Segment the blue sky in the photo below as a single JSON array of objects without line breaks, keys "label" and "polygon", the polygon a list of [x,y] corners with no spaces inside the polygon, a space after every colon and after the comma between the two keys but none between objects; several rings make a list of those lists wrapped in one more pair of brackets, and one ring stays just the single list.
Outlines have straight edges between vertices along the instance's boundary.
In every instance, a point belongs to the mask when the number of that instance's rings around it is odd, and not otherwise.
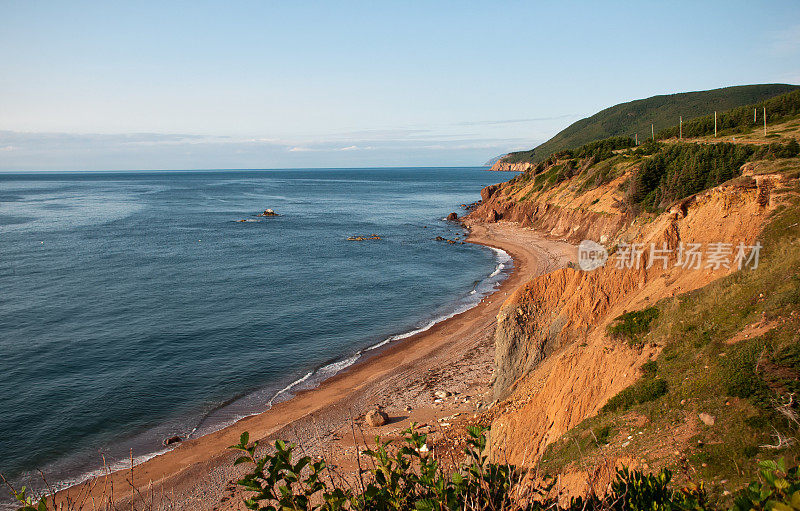
[{"label": "blue sky", "polygon": [[531,148],[578,119],[620,102],[661,94],[754,83],[800,83],[800,2],[469,2],[331,2],[303,1],[150,2],[0,1],[0,170],[59,170],[324,167],[428,165],[475,165],[510,150]]}]

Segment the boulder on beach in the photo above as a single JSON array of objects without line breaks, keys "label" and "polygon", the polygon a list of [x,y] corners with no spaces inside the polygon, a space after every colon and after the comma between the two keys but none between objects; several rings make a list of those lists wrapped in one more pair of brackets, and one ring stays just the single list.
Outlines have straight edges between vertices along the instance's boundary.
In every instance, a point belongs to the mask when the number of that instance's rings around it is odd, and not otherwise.
[{"label": "boulder on beach", "polygon": [[388,415],[381,410],[376,408],[368,412],[365,417],[365,420],[368,425],[372,427],[376,427],[384,425],[388,422]]},{"label": "boulder on beach", "polygon": [[173,436],[168,438],[164,439],[163,444],[164,446],[168,446],[173,444],[182,442],[182,438],[179,436]]},{"label": "boulder on beach", "polygon": [[455,221],[459,218],[458,217],[457,213],[453,212],[452,212],[445,218],[449,221]]}]

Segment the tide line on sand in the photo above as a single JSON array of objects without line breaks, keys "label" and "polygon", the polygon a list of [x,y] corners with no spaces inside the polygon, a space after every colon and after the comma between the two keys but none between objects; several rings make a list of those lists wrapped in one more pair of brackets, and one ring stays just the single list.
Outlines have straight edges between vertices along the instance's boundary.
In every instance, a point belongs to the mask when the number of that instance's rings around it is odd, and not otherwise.
[{"label": "tide line on sand", "polygon": [[[267,403],[269,410],[275,403],[287,400],[293,395],[291,391],[306,383],[303,390],[315,387],[324,381],[356,363],[364,353],[378,349],[392,342],[408,338],[428,330],[437,324],[464,312],[476,306],[484,296],[492,293],[499,285],[503,279],[493,282],[491,287],[479,296],[459,305],[449,312],[434,318],[422,326],[399,334],[392,335],[375,344],[357,352],[350,357],[327,364],[307,373],[302,377],[296,380],[277,392]],[[477,293],[476,288],[482,283],[497,276],[506,269],[511,268],[512,258],[508,253],[501,249],[493,247],[487,247],[494,252],[497,263],[495,270],[484,279],[478,282],[467,296],[474,297]]]}]

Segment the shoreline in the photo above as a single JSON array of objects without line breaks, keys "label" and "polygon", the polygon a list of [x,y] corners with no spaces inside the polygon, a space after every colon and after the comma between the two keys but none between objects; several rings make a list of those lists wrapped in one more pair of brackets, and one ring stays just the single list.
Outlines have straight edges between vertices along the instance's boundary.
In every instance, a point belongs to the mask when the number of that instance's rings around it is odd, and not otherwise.
[{"label": "shoreline", "polygon": [[[483,289],[473,301],[466,301],[467,294],[453,300],[448,306],[452,305],[452,310],[439,314],[423,320],[406,330],[385,337],[356,351],[321,364],[271,394],[266,394],[268,398],[263,407],[240,415],[231,421],[223,422],[209,428],[205,427],[210,414],[235,403],[239,400],[248,398],[251,394],[239,396],[200,418],[179,443],[162,447],[133,456],[132,461],[134,468],[154,458],[166,454],[175,449],[182,443],[198,439],[236,425],[245,419],[268,412],[276,405],[292,399],[298,394],[315,390],[327,381],[357,365],[369,363],[373,358],[381,355],[385,350],[410,338],[427,332],[438,324],[449,320],[479,305],[481,301],[497,292],[514,270],[513,260],[507,252],[499,248],[488,246],[494,253],[495,266],[492,272],[476,283],[471,293],[476,293],[476,289],[482,285],[490,286],[490,290]],[[129,458],[121,458],[112,463],[85,471],[78,472],[54,483],[55,493],[69,492],[73,487],[84,485],[93,479],[112,473],[130,470],[131,462]],[[194,435],[200,429],[206,429],[199,435]],[[0,502],[0,509],[4,509],[4,503]],[[252,394],[257,394],[262,391],[258,390]],[[311,381],[310,387],[306,384]]]},{"label": "shoreline", "polygon": [[[146,491],[179,498],[169,505],[193,509],[201,502],[210,508],[213,500],[227,501],[235,491],[227,483],[236,477],[231,461],[234,454],[226,448],[236,443],[241,432],[249,431],[251,439],[267,440],[281,435],[287,439],[304,437],[304,442],[330,448],[321,434],[335,437],[343,423],[352,424],[355,419],[379,403],[392,415],[397,415],[405,394],[416,394],[415,404],[405,417],[394,417],[388,426],[423,420],[454,409],[449,403],[431,405],[430,388],[417,389],[420,377],[453,363],[467,351],[481,351],[481,374],[493,358],[493,350],[484,344],[493,329],[496,315],[507,296],[532,277],[563,266],[574,257],[574,246],[561,242],[551,241],[528,230],[509,224],[465,224],[470,231],[466,241],[507,252],[513,262],[513,270],[493,293],[487,295],[475,305],[408,337],[396,339],[378,349],[364,350],[359,360],[310,389],[300,390],[289,399],[276,403],[265,411],[246,417],[217,431],[182,442],[175,448],[155,455],[137,465],[96,477],[57,492],[55,502],[83,500],[89,496],[101,500],[113,484],[117,504]],[[475,409],[466,398],[462,404],[455,399],[456,409]],[[458,373],[449,384],[465,384],[467,378]],[[486,388],[490,375],[476,375]],[[391,431],[385,425],[377,430]]]}]

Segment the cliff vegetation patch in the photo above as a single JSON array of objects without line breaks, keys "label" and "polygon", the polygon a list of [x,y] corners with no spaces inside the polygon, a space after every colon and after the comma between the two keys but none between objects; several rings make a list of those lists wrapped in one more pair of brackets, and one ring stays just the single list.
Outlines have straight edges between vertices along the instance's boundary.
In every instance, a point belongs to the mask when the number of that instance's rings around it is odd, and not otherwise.
[{"label": "cliff vegetation patch", "polygon": [[608,331],[611,336],[619,338],[623,338],[633,345],[641,343],[641,337],[649,331],[651,323],[659,316],[659,310],[655,307],[650,307],[643,310],[624,313],[616,318],[614,323],[608,327]]}]

